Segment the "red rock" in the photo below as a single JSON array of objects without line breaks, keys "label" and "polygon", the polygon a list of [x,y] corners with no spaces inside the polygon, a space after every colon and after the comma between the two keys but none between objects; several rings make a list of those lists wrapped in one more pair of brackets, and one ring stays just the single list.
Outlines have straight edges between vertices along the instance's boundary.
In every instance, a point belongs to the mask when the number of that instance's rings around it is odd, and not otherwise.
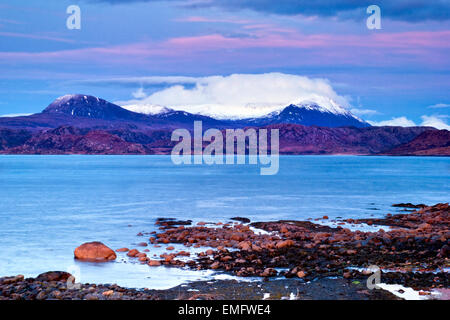
[{"label": "red rock", "polygon": [[239,242],[238,247],[243,250],[250,250],[251,248],[251,243],[248,241],[241,241],[243,242]]},{"label": "red rock", "polygon": [[149,266],[161,266],[161,262],[158,260],[150,260],[148,263]]},{"label": "red rock", "polygon": [[138,253],[139,255],[139,251],[137,249],[134,249],[130,250],[127,254],[127,256],[131,257],[135,257]]},{"label": "red rock", "polygon": [[7,285],[22,281],[24,280],[24,276],[22,275],[18,275],[16,276],[6,277],[0,278],[0,283],[3,284]]},{"label": "red rock", "polygon": [[173,246],[169,246],[165,249],[168,250],[174,250],[174,247]]},{"label": "red rock", "polygon": [[127,248],[120,248],[115,250],[117,251],[115,252],[126,252],[130,250]]},{"label": "red rock", "polygon": [[106,291],[105,291],[101,294],[104,296],[108,297],[113,295],[114,293],[114,291],[112,290],[108,290]]},{"label": "red rock", "polygon": [[75,259],[92,261],[101,262],[115,260],[116,256],[115,252],[110,248],[100,242],[88,242],[90,243],[85,243],[75,249],[74,252]]},{"label": "red rock", "polygon": [[289,247],[294,245],[294,241],[292,240],[284,240],[286,241],[281,241],[276,244],[277,249],[278,248],[282,248]]},{"label": "red rock", "polygon": [[266,268],[260,275],[260,276],[265,277],[275,276],[277,273],[277,271],[275,269],[271,268]]},{"label": "red rock", "polygon": [[303,271],[299,271],[298,273],[297,271],[297,276],[300,278],[302,278],[306,276],[306,273]]},{"label": "red rock", "polygon": [[[40,281],[48,281],[46,282],[55,281],[63,281],[69,279],[72,275],[69,273],[61,271],[49,271],[51,272],[46,272],[38,275],[35,280]],[[22,278],[23,280],[23,275]]]},{"label": "red rock", "polygon": [[322,219],[329,219],[329,217],[325,215],[325,217],[324,215]]},{"label": "red rock", "polygon": [[141,242],[136,245],[140,246],[145,246],[149,245],[145,242]]}]

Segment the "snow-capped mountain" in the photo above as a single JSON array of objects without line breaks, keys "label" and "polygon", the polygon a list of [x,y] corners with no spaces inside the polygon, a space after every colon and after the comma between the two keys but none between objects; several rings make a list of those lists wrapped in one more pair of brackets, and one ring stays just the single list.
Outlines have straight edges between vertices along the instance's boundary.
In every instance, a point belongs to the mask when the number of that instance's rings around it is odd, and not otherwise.
[{"label": "snow-capped mountain", "polygon": [[63,114],[70,115],[74,117],[81,117],[94,119],[113,120],[130,120],[134,121],[147,119],[145,115],[129,111],[105,100],[93,96],[78,94],[71,94],[62,96],[56,99],[46,108],[41,112],[45,114]]},{"label": "snow-capped mountain", "polygon": [[[272,110],[277,109],[264,115],[255,117],[242,117],[233,116],[227,117],[222,114],[217,114],[213,112],[214,108],[205,108],[205,113],[201,112],[194,114],[187,112],[181,108],[175,110],[168,107],[156,106],[139,108],[135,105],[131,110],[135,112],[141,112],[145,114],[154,116],[160,119],[168,119],[188,121],[194,117],[204,121],[214,119],[228,125],[233,127],[246,126],[257,126],[282,123],[299,124],[310,126],[340,127],[343,126],[366,127],[371,125],[351,113],[351,112],[330,99],[319,99],[320,103],[316,101],[306,101],[282,107],[273,107]],[[269,108],[265,105],[264,109]]]},{"label": "snow-capped mountain", "polygon": [[217,119],[210,116],[199,114],[194,114],[181,110],[174,110],[166,107],[160,108],[160,112],[153,114],[144,114],[131,111],[102,99],[93,96],[77,94],[59,97],[40,113],[29,116],[4,119],[0,121],[4,126],[27,127],[39,128],[44,127],[50,128],[60,125],[72,125],[77,127],[112,126],[116,127],[126,125],[149,128],[192,128],[194,121],[202,121],[204,128],[216,128],[220,129],[270,125],[275,124],[299,124],[309,126],[338,127],[350,126],[357,127],[369,127],[370,125],[336,104],[328,104],[322,105],[312,102],[303,102],[299,104],[292,104],[284,108],[261,117],[241,119]]},{"label": "snow-capped mountain", "polygon": [[265,116],[257,118],[245,119],[243,121],[256,126],[285,123],[294,124],[299,124],[309,126],[342,127],[345,126],[364,127],[368,127],[371,125],[360,119],[344,108],[337,105],[333,106],[333,108],[321,106],[312,102],[305,102],[296,105],[292,104],[279,111],[273,112]]}]

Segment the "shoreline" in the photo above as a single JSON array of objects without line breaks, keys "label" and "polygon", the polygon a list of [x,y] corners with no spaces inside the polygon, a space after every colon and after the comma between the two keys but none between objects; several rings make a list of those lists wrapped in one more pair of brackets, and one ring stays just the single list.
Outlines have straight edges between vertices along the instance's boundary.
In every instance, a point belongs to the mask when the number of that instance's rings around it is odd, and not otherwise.
[{"label": "shoreline", "polygon": [[[166,290],[125,288],[115,285],[81,285],[81,290],[67,290],[67,278],[71,276],[63,272],[56,272],[52,281],[44,274],[36,278],[10,277],[0,278],[0,299],[165,299],[188,299],[196,296],[200,299],[261,299],[265,298],[284,299],[393,299],[413,297],[420,299],[448,299],[449,281],[448,273],[450,209],[448,203],[431,206],[407,204],[394,205],[409,211],[393,215],[389,214],[384,218],[332,220],[325,216],[321,219],[305,221],[284,220],[269,222],[252,222],[244,217],[235,217],[232,223],[218,223],[199,222],[194,226],[190,220],[182,221],[171,218],[159,218],[156,222],[159,231],[138,234],[139,239],[149,239],[142,242],[141,250],[124,248],[116,249],[118,257],[125,258],[134,263],[147,264],[150,269],[168,267],[220,271],[239,279],[257,278],[257,281],[218,280],[189,282]],[[366,282],[375,273],[368,268],[375,265],[380,269],[380,289],[369,289]],[[149,255],[152,247],[165,247],[166,251],[158,257]],[[349,225],[377,227],[373,231],[350,230]],[[191,256],[190,246],[205,250]],[[186,250],[174,250],[174,244],[184,246]],[[219,290],[215,294],[209,289],[212,285]],[[322,224],[328,220],[333,226]]]},{"label": "shoreline", "polygon": [[[284,156],[290,156],[294,157],[299,156],[330,156],[343,157],[347,156],[352,157],[356,157],[360,156],[367,157],[416,157],[420,158],[429,157],[435,158],[436,157],[450,157],[450,155],[444,154],[381,154],[359,153],[331,153],[327,154],[321,153],[280,153],[273,155]],[[0,151],[0,156],[66,156],[171,156],[171,153],[150,153],[146,154],[130,153],[8,153]],[[193,154],[190,156],[202,156]],[[241,154],[234,154],[235,157]]]}]

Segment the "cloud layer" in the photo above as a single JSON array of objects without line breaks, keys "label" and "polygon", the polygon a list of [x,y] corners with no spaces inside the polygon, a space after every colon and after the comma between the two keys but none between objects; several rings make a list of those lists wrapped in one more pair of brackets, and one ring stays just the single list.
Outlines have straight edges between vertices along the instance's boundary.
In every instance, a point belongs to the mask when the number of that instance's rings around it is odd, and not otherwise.
[{"label": "cloud layer", "polygon": [[[194,8],[211,7],[217,7],[232,10],[239,10],[248,9],[260,12],[282,15],[296,15],[330,17],[336,17],[342,19],[350,19],[366,17],[366,8],[375,2],[371,0],[303,0],[225,0],[187,1],[165,0],[166,1]],[[381,9],[382,16],[395,20],[415,22],[428,20],[441,21],[450,20],[450,1],[444,0],[378,0],[376,3]],[[89,0],[92,2],[104,2],[114,4],[124,4],[132,2],[154,2],[162,0]]]},{"label": "cloud layer", "polygon": [[125,108],[136,112],[147,113],[159,112],[164,107],[212,116],[218,118],[243,118],[263,116],[271,112],[280,110],[290,104],[297,104],[301,102],[314,102],[333,112],[346,111],[338,106],[346,108],[350,106],[346,98],[337,94],[327,79],[313,79],[302,76],[279,73],[268,73],[264,74],[234,74],[227,76],[215,76],[195,78],[178,77],[180,81],[192,83],[188,86],[174,83],[176,78],[170,76],[166,79],[160,77],[156,78],[149,77],[143,78],[143,82],[156,83],[156,80],[166,83],[173,83],[169,87],[153,93],[147,96],[140,88],[132,94],[136,98],[128,101],[118,101],[117,103]]},{"label": "cloud layer", "polygon": [[[399,126],[406,127],[419,126],[414,121],[410,120],[403,116],[402,117],[398,117],[383,121],[376,122],[374,121],[368,121],[371,125],[376,126]],[[443,129],[450,130],[450,125],[447,124],[442,116],[434,115],[430,116],[424,115],[421,117],[422,121],[420,126],[426,126],[433,127],[439,129]]]}]

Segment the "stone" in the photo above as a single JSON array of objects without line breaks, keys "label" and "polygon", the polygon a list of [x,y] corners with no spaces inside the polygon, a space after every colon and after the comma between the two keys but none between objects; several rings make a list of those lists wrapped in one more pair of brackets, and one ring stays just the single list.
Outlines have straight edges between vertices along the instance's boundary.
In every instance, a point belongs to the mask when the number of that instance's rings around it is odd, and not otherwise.
[{"label": "stone", "polygon": [[12,284],[24,280],[24,276],[22,275],[18,275],[16,276],[0,278],[0,283],[3,284]]},{"label": "stone", "polygon": [[41,291],[41,293],[40,291],[36,297],[36,300],[44,300],[46,299],[46,295],[45,291]]},{"label": "stone", "polygon": [[138,255],[139,253],[140,252],[136,249],[134,249],[130,250],[127,254],[127,256],[132,257],[134,257]]},{"label": "stone", "polygon": [[97,295],[93,294],[89,294],[85,295],[84,299],[87,300],[99,300],[99,297]]},{"label": "stone", "polygon": [[294,241],[292,240],[284,240],[286,241],[281,241],[276,244],[277,249],[278,248],[282,248],[289,247],[294,245]]},{"label": "stone", "polygon": [[262,277],[267,277],[274,276],[278,273],[277,272],[275,269],[271,268],[266,268],[261,274]]},{"label": "stone", "polygon": [[344,274],[343,272],[343,276],[346,280],[347,279],[351,278],[352,274],[351,276],[351,272],[345,272]]},{"label": "stone", "polygon": [[150,260],[148,263],[149,266],[161,266],[161,262],[158,260]]},{"label": "stone", "polygon": [[101,294],[104,296],[108,297],[113,295],[114,293],[114,291],[112,290],[108,290],[106,291],[105,291]]},{"label": "stone", "polygon": [[75,249],[74,253],[75,259],[92,261],[99,262],[111,261],[116,259],[116,255],[113,250],[102,243],[97,241],[93,242],[85,243]]},{"label": "stone", "polygon": [[39,275],[36,278],[37,281],[48,281],[46,282],[55,281],[66,281],[69,277],[73,276],[71,274],[66,272],[60,271],[49,271],[51,272],[46,272]]}]

